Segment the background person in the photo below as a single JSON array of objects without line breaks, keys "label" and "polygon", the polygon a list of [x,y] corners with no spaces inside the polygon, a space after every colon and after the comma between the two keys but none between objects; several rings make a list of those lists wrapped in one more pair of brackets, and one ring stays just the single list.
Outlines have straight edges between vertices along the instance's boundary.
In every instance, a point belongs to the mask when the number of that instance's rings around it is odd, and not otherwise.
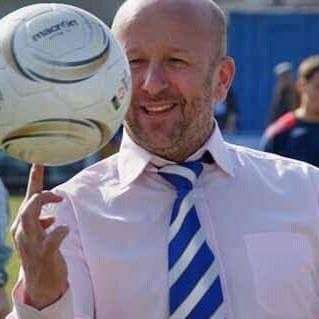
[{"label": "background person", "polygon": [[302,61],[298,70],[297,90],[300,97],[300,103],[296,109],[287,113],[281,117],[266,130],[263,139],[263,150],[296,159],[304,161],[319,167],[319,145],[318,141],[319,133],[319,55],[309,57]]},{"label": "background person", "polygon": [[276,65],[274,69],[274,73],[276,77],[276,83],[274,89],[272,100],[270,107],[269,124],[273,123],[277,119],[290,110],[292,110],[295,105],[296,101],[295,90],[295,82],[293,70],[291,62],[283,62]]},{"label": "background person", "polygon": [[[129,0],[121,8],[114,19],[113,32],[121,43],[129,59],[133,77],[133,98],[126,117],[122,143],[119,153],[88,168],[52,192],[42,190],[43,167],[36,166],[32,168],[26,197],[12,228],[15,245],[21,258],[23,272],[14,292],[14,311],[8,318],[83,319],[128,318],[151,319],[181,318],[274,319],[317,319],[319,315],[318,294],[317,290],[319,258],[319,214],[318,199],[319,171],[308,164],[225,143],[213,117],[211,104],[225,99],[235,72],[234,60],[226,55],[226,26],[224,13],[210,0]],[[40,217],[42,206],[46,206],[46,213]],[[54,223],[48,233],[43,229]]]}]

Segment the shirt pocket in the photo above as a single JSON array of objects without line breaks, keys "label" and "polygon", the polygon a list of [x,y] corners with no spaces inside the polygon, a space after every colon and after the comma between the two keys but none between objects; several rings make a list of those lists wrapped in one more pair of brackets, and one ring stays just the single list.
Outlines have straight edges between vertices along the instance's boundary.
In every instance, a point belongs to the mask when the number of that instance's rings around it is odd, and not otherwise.
[{"label": "shirt pocket", "polygon": [[247,251],[249,263],[251,267],[255,289],[257,302],[263,309],[272,318],[309,319],[318,318],[319,314],[318,273],[316,269],[315,260],[311,243],[308,238],[302,235],[285,232],[269,232],[244,235],[244,239]]}]

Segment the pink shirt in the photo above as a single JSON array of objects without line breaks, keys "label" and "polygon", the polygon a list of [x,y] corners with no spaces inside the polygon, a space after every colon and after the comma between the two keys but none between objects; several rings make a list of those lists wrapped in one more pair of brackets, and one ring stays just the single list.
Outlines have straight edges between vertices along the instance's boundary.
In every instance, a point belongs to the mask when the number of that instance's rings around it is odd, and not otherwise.
[{"label": "pink shirt", "polygon": [[[207,149],[215,159],[215,164],[205,166],[194,191],[197,211],[208,242],[221,264],[221,278],[225,301],[226,319],[319,319],[319,233],[318,196],[319,174],[317,169],[307,164],[225,143],[217,127],[214,133],[204,147],[190,158],[197,158]],[[66,198],[62,203],[48,208],[48,213],[57,215],[57,222],[69,225],[71,232],[63,244],[62,251],[68,263],[70,289],[58,302],[40,311],[22,304],[16,291],[14,295],[15,315],[11,314],[8,318],[31,319],[168,319],[168,296],[167,241],[170,213],[176,195],[171,185],[154,172],[153,162],[162,166],[166,161],[156,158],[133,142],[125,133],[119,154],[97,163],[55,190]]]}]

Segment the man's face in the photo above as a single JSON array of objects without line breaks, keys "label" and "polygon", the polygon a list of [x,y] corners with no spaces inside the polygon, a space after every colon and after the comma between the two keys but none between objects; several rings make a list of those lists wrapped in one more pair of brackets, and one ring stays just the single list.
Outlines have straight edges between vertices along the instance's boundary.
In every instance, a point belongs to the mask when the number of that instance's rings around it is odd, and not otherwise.
[{"label": "man's face", "polygon": [[213,38],[192,14],[191,10],[166,10],[148,8],[125,24],[116,34],[122,45],[129,59],[133,80],[133,93],[132,102],[126,117],[126,126],[130,135],[138,144],[154,153],[165,157],[165,152],[169,153],[169,149],[183,148],[186,144],[191,147],[199,138],[207,138],[213,127],[212,106],[212,91],[213,83],[212,46],[211,42]]}]

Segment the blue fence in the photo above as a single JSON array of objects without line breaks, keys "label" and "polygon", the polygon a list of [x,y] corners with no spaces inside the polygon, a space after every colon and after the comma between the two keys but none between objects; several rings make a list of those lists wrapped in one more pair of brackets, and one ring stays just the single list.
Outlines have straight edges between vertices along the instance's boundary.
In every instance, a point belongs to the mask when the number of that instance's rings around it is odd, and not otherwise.
[{"label": "blue fence", "polygon": [[234,91],[238,101],[239,107],[239,127],[241,131],[246,131],[261,132],[265,126],[274,83],[273,69],[276,64],[283,61],[290,61],[296,70],[301,60],[310,55],[319,53],[319,13],[273,12],[237,12],[235,11],[230,13],[229,38],[229,54],[235,58],[237,66],[237,72],[234,83]]}]

